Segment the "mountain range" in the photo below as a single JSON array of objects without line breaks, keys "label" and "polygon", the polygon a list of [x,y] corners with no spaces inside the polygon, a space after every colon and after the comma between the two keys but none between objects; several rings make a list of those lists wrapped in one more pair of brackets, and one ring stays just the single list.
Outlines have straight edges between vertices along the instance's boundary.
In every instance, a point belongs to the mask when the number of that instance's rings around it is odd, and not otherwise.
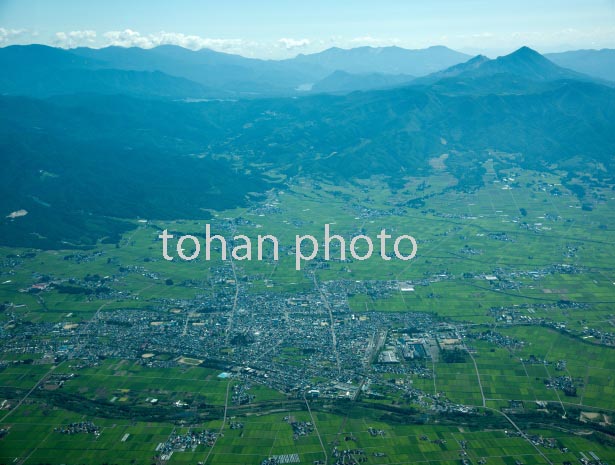
[{"label": "mountain range", "polygon": [[[317,53],[280,61],[252,59],[205,49],[194,51],[171,45],[160,46],[152,49],[109,47],[101,49],[79,48],[67,50],[39,45],[0,47],[0,65],[4,71],[0,77],[0,92],[4,94],[40,97],[77,93],[123,94],[140,97],[180,99],[228,99],[303,95],[318,92],[340,93],[398,86],[416,80],[416,84],[430,82],[445,77],[442,73],[454,75],[481,60],[488,60],[490,64],[480,68],[484,73],[490,75],[496,72],[503,57],[493,60],[480,56],[474,57],[440,46],[417,50],[408,50],[397,47],[362,47],[348,50],[333,48]],[[613,73],[614,51],[602,50],[550,55],[555,60],[564,61],[566,68],[600,79],[615,79]],[[552,66],[551,73],[557,73],[559,68]]]},{"label": "mountain range", "polygon": [[287,63],[316,66],[328,72],[343,71],[353,74],[367,74],[376,72],[386,74],[402,74],[414,76],[421,76],[429,74],[468,60],[472,56],[455,51],[443,46],[433,46],[425,49],[411,50],[392,46],[390,47],[361,47],[350,49],[343,49],[334,47],[321,52],[307,55],[301,54],[292,59],[282,61]]},{"label": "mountain range", "polygon": [[[205,49],[194,51],[175,46],[166,45],[151,49],[112,47],[100,49],[80,48],[65,50],[39,45],[13,46],[0,49],[0,64],[5,71],[0,78],[0,92],[12,95],[28,95],[39,97],[80,92],[113,93],[164,98],[242,98],[299,94],[302,87],[306,89],[338,72],[366,74],[412,74],[403,80],[467,60],[468,56],[443,47],[434,47],[423,50],[405,50],[397,47],[379,48],[366,47],[352,50],[331,49],[312,55],[301,55],[291,60],[279,61],[252,59]],[[364,84],[352,86],[352,90],[369,87]]]},{"label": "mountain range", "polygon": [[[423,176],[430,172],[429,158],[448,152],[447,168],[458,178],[458,189],[471,189],[481,182],[478,162],[493,149],[516,154],[519,163],[539,170],[560,169],[584,172],[599,164],[603,169],[591,175],[612,179],[615,168],[615,91],[609,81],[561,67],[527,47],[493,60],[479,56],[414,79],[403,73],[419,69],[404,63],[383,70],[342,60],[338,71],[329,56],[272,63],[208,51],[192,52],[168,46],[155,49],[78,49],[69,51],[38,46],[0,48],[0,91],[0,157],[3,169],[0,173],[1,216],[0,243],[41,248],[90,246],[98,240],[116,241],[120,233],[133,227],[134,219],[207,218],[210,211],[244,205],[288,176],[302,175],[342,182],[382,174],[395,187],[403,184],[405,175]],[[311,76],[320,78],[309,91],[295,91],[291,87]],[[234,77],[226,87],[220,74],[234,70]],[[270,65],[280,70],[278,81]],[[209,76],[215,66],[219,75]],[[202,60],[202,70],[193,60]],[[11,215],[26,210],[27,215]]]},{"label": "mountain range", "polygon": [[581,50],[546,54],[545,57],[560,66],[574,70],[578,72],[606,80],[615,81],[615,50],[607,49],[599,50]]}]

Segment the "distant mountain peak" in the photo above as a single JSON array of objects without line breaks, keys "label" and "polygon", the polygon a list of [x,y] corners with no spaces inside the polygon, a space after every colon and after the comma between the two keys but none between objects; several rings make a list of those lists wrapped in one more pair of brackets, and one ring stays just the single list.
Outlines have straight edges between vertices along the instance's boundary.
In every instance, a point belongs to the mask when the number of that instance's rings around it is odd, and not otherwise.
[{"label": "distant mountain peak", "polygon": [[598,78],[610,81],[615,82],[615,49],[602,49],[598,50],[580,50],[546,54],[545,56],[550,60],[556,64],[563,67]]},{"label": "distant mountain peak", "polygon": [[567,79],[588,80],[589,78],[573,71],[560,67],[536,51],[526,46],[524,46],[507,55],[501,56],[493,60],[487,60],[474,70],[468,71],[476,76],[487,76],[499,74],[507,74],[517,76],[533,81],[549,81],[561,79]]},{"label": "distant mountain peak", "polygon": [[414,80],[412,85],[437,85],[458,92],[499,92],[508,93],[530,83],[541,83],[560,80],[593,81],[590,77],[559,66],[531,48],[524,46],[507,55],[501,56],[495,59],[490,59],[483,55],[478,55],[465,62],[450,67],[422,78]]},{"label": "distant mountain peak", "polygon": [[403,74],[415,76],[423,76],[465,61],[471,57],[441,45],[437,45],[428,48],[411,50],[395,46],[376,47],[370,46],[364,46],[347,49],[332,47],[320,52],[306,55],[302,54],[293,59],[287,60],[303,64],[307,63],[319,67],[326,72],[330,73],[336,70],[343,70],[352,74],[374,73],[395,74]]},{"label": "distant mountain peak", "polygon": [[490,60],[487,56],[480,54],[473,57],[464,64],[476,64],[483,63]]},{"label": "distant mountain peak", "polygon": [[526,46],[524,46],[511,53],[497,58],[496,60],[505,60],[510,61],[517,60],[521,60],[547,63],[552,64],[550,61],[538,52]]},{"label": "distant mountain peak", "polygon": [[443,70],[439,71],[418,79],[414,81],[414,84],[421,85],[432,84],[442,79],[455,77],[469,72],[478,69],[483,63],[491,61],[489,58],[483,55],[478,55],[471,58],[467,61],[451,66]]},{"label": "distant mountain peak", "polygon": [[538,52],[527,46],[523,46],[518,49],[510,54],[510,55],[523,54],[540,55]]},{"label": "distant mountain peak", "polygon": [[427,47],[426,50],[453,50],[448,47],[444,45],[434,45]]}]

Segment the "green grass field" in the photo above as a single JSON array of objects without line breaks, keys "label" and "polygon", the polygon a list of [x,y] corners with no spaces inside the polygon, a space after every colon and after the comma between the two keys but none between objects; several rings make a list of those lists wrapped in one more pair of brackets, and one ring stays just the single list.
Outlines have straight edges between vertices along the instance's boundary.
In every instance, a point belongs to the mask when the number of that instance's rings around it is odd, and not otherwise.
[{"label": "green grass field", "polygon": [[[340,186],[298,178],[285,190],[270,192],[267,199],[246,209],[216,212],[210,223],[223,236],[273,234],[280,240],[280,260],[272,261],[269,249],[264,260],[233,262],[243,292],[284,298],[314,289],[313,272],[319,281],[396,281],[414,284],[413,293],[395,289],[378,296],[361,293],[346,296],[349,312],[429,312],[440,320],[466,324],[467,332],[494,331],[524,343],[522,347],[506,348],[485,340],[466,340],[475,352],[462,363],[424,362],[434,376],[399,375],[407,382],[429,394],[441,393],[452,402],[498,410],[508,407],[510,399],[523,402],[525,411],[535,413],[542,401],[563,412],[601,413],[611,419],[615,411],[615,348],[590,335],[590,331],[615,331],[614,221],[615,201],[611,189],[593,186],[582,202],[562,185],[561,176],[512,168],[495,171],[493,162],[485,162],[484,187],[469,193],[451,189],[456,180],[443,169],[427,179],[408,177],[397,190],[378,178]],[[30,346],[47,347],[67,330],[67,339],[85,329],[96,313],[147,310],[153,315],[169,311],[165,299],[195,299],[236,292],[234,283],[215,280],[220,269],[228,273],[232,264],[222,261],[217,249],[209,262],[203,257],[191,262],[162,259],[161,230],[204,237],[205,221],[159,221],[152,218],[124,236],[118,246],[101,244],[92,250],[76,251],[1,250],[0,293],[3,348],[0,358],[0,403],[6,398],[11,407],[0,410],[0,426],[9,432],[0,439],[0,463],[39,464],[156,463],[156,447],[172,435],[189,431],[180,414],[172,421],[143,421],[127,412],[173,412],[175,401],[188,402],[186,418],[199,419],[192,429],[223,430],[214,447],[174,452],[168,463],[257,464],[271,455],[298,454],[302,464],[322,460],[334,464],[333,449],[363,449],[368,463],[406,464],[415,463],[460,464],[461,442],[467,441],[467,457],[472,463],[507,464],[575,463],[591,450],[604,460],[615,460],[615,447],[602,444],[590,423],[569,429],[535,425],[526,432],[556,439],[559,448],[534,447],[527,439],[505,433],[512,426],[485,428],[470,424],[450,425],[425,408],[425,424],[406,424],[376,408],[375,404],[410,406],[393,387],[383,384],[376,387],[388,394],[384,400],[359,399],[345,414],[320,401],[312,406],[316,431],[294,440],[292,428],[283,418],[290,415],[301,421],[314,421],[299,400],[256,383],[249,388],[255,399],[255,408],[230,406],[224,427],[221,418],[229,390],[239,381],[218,379],[220,370],[187,364],[166,368],[145,366],[135,360],[108,358],[85,366],[77,360],[66,360],[55,366],[43,350],[8,350],[9,335],[42,324],[49,332],[32,336]],[[380,260],[377,247],[370,261],[305,263],[297,272],[292,248],[297,234],[310,234],[322,239],[324,223],[346,238],[362,233],[374,238],[383,227],[392,235],[412,234],[420,243],[415,260]],[[50,279],[78,285],[93,276],[106,277],[105,285],[115,291],[112,297],[49,290],[30,292],[31,285]],[[88,419],[100,427],[100,434],[63,435],[53,429]],[[576,380],[576,397],[545,386],[545,379],[566,375]],[[300,363],[302,352],[284,346],[276,362]],[[58,389],[39,381],[50,375],[77,374]],[[174,360],[175,356],[156,354],[156,361]],[[244,428],[230,429],[230,421],[243,422]],[[556,362],[566,360],[566,370],[556,370]],[[103,414],[112,405],[115,417]],[[527,362],[531,356],[548,364]],[[501,314],[515,314],[509,323]],[[594,209],[580,208],[589,201]],[[369,428],[383,431],[371,436]]]}]

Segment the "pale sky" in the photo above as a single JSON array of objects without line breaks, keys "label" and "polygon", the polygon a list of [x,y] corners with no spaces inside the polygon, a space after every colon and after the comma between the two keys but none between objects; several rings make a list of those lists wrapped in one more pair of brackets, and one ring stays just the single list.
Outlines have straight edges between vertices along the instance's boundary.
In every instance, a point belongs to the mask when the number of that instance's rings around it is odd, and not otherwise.
[{"label": "pale sky", "polygon": [[406,48],[422,48],[434,45],[444,45],[460,51],[497,56],[527,45],[543,53],[586,48],[615,48],[615,0],[522,0],[510,1],[488,0],[390,0],[372,1],[358,0],[262,1],[156,0],[52,0],[0,0],[0,45],[39,43],[69,48],[78,46],[101,47],[112,45],[150,47],[162,44],[174,44],[193,49],[206,48],[260,58],[282,58],[319,51],[334,46],[349,48],[365,45],[378,46],[395,45]]}]

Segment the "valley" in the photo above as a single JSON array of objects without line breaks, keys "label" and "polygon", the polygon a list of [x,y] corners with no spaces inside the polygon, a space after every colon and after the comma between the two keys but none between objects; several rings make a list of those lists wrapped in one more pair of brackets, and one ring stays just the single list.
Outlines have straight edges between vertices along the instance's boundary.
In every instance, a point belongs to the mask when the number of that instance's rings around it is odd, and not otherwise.
[{"label": "valley", "polygon": [[[142,34],[134,30],[56,32],[52,45],[21,42],[30,30],[0,28],[0,400],[0,464],[159,464],[282,464],[605,465],[615,460],[615,237],[615,85],[612,80],[613,49],[543,54],[518,42],[501,56],[469,55],[444,46],[410,49],[394,46],[329,47],[311,54],[298,52],[330,43],[283,37],[269,45],[277,59],[253,58],[208,47],[252,47],[237,39],[209,41],[193,34]],[[483,49],[493,41],[479,34]]]},{"label": "valley", "polygon": [[[215,212],[210,220],[139,220],[115,245],[100,243],[82,251],[4,249],[0,290],[3,303],[2,420],[2,461],[64,463],[73,451],[102,463],[235,463],[239,456],[248,463],[356,463],[438,462],[443,463],[574,463],[593,452],[603,463],[612,458],[611,427],[615,335],[612,306],[615,300],[610,232],[614,199],[611,186],[575,178],[568,181],[585,189],[583,200],[563,185],[564,172],[539,172],[519,167],[511,154],[494,151],[484,154],[482,186],[466,190],[451,172],[445,157],[431,177],[408,177],[395,189],[380,176],[341,185],[306,177],[291,178],[244,208]],[[413,231],[419,246],[415,260],[383,262],[377,254],[367,260],[339,259],[339,242],[331,241],[331,261],[318,257],[296,270],[293,244],[296,233],[319,235],[327,222],[342,238],[378,233],[383,223],[393,235]],[[262,261],[222,260],[220,244],[212,243],[211,260],[167,261],[161,255],[160,231],[203,236],[206,223],[221,236],[275,234],[279,239],[279,261],[265,248]],[[64,436],[56,429],[91,421],[91,430]]]}]

